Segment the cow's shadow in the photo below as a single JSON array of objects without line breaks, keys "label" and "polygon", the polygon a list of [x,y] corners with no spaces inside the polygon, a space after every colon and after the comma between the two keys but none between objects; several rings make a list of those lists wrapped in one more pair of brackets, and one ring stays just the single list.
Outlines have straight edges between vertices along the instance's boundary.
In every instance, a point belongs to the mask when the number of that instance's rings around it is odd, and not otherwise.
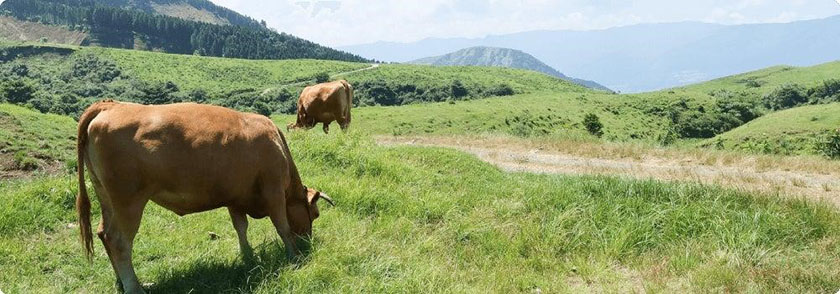
[{"label": "cow's shadow", "polygon": [[258,285],[267,278],[276,277],[276,272],[284,268],[296,268],[303,265],[309,260],[308,256],[311,249],[308,242],[301,246],[301,254],[294,260],[288,259],[282,242],[278,240],[259,245],[252,254],[247,254],[234,261],[226,260],[214,260],[210,259],[197,262],[185,268],[174,271],[161,278],[153,285],[146,288],[148,293],[206,293],[237,292],[250,293],[254,287]]}]

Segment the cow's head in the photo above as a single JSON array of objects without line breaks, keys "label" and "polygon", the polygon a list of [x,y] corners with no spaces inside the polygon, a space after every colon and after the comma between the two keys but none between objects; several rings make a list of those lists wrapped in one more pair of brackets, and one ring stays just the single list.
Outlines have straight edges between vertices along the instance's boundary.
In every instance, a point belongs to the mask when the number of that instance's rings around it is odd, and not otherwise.
[{"label": "cow's head", "polygon": [[293,197],[293,199],[288,199],[287,208],[288,220],[293,233],[302,237],[307,237],[311,236],[312,230],[312,224],[315,219],[319,217],[319,210],[317,206],[318,202],[322,199],[334,206],[333,200],[327,195],[314,189],[303,186],[302,194],[298,197]]},{"label": "cow's head", "polygon": [[303,128],[308,130],[315,126],[315,118],[308,116],[303,110],[298,110],[298,114],[297,117],[296,122],[287,124],[287,131],[294,129]]}]

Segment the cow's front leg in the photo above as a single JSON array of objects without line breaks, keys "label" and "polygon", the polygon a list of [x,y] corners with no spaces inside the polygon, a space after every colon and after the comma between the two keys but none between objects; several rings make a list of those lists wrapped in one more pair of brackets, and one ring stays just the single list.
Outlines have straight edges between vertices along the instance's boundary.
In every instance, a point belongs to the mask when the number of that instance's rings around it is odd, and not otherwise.
[{"label": "cow's front leg", "polygon": [[285,191],[281,188],[270,184],[266,184],[263,189],[262,197],[270,200],[268,207],[269,207],[269,216],[285,246],[289,259],[293,259],[297,253],[297,249],[294,236],[291,229],[287,215],[287,205]]},{"label": "cow's front leg", "polygon": [[328,122],[324,122],[323,125],[323,129],[324,133],[328,134],[329,132],[329,127],[330,123]]},{"label": "cow's front leg", "polygon": [[233,208],[228,208],[233,224],[238,236],[240,249],[243,256],[247,258],[253,255],[253,251],[247,240],[247,234],[248,222],[246,214],[240,210]]}]

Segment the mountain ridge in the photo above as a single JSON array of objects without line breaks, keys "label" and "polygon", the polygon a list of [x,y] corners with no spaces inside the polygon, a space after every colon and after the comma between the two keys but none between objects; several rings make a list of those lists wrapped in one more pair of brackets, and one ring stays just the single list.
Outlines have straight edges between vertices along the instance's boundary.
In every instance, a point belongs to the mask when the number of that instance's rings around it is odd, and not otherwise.
[{"label": "mountain ridge", "polygon": [[569,77],[529,54],[520,50],[506,48],[482,46],[476,46],[462,49],[457,51],[442,55],[423,58],[411,61],[408,63],[442,66],[490,66],[514,68],[536,71],[590,88],[612,92],[610,89],[593,81],[586,80]]}]

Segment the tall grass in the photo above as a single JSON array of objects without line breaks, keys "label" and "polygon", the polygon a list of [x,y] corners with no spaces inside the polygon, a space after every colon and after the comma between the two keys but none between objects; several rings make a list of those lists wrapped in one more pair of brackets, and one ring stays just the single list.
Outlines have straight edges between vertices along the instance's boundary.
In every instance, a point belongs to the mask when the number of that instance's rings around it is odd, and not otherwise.
[{"label": "tall grass", "polygon": [[[316,132],[293,132],[288,138],[305,183],[328,193],[338,202],[335,208],[324,207],[316,224],[310,253],[300,262],[286,261],[279,241],[267,220],[252,221],[249,240],[257,246],[257,261],[247,263],[239,258],[235,234],[225,211],[216,211],[179,218],[153,204],[148,207],[135,248],[135,263],[142,281],[155,283],[149,290],[156,293],[207,292],[379,292],[474,293],[616,291],[639,289],[648,291],[833,292],[840,287],[840,214],[825,204],[765,197],[698,185],[624,180],[606,177],[572,177],[503,172],[468,155],[444,149],[411,147],[379,147],[364,135],[324,135]],[[2,219],[0,242],[0,284],[7,292],[109,292],[114,278],[100,244],[93,265],[84,262],[76,230],[65,225],[74,221],[72,207],[61,204],[74,193],[70,179],[38,179],[2,187],[0,192],[14,204],[3,212],[18,216]],[[29,211],[56,211],[48,221],[28,221]],[[46,197],[35,197],[50,187],[67,192],[45,193]],[[208,237],[208,231],[222,236],[217,241]]]}]

